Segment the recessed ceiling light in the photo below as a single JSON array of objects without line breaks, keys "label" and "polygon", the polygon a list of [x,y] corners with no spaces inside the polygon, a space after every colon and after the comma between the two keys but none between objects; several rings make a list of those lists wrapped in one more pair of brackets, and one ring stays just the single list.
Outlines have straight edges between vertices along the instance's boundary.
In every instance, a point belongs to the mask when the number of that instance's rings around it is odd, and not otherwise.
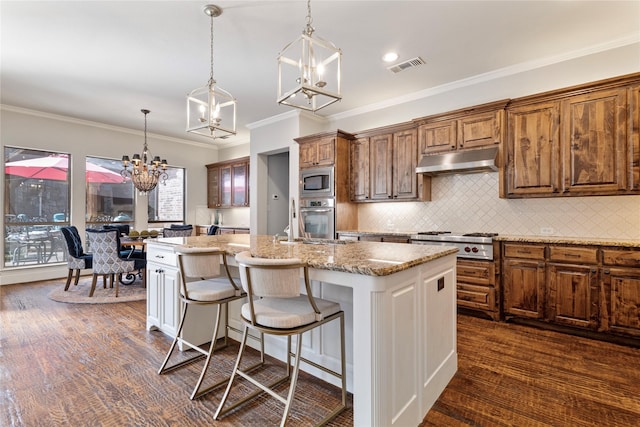
[{"label": "recessed ceiling light", "polygon": [[382,58],[384,62],[390,63],[391,62],[396,61],[399,57],[399,55],[397,53],[393,52],[389,52],[385,54],[384,54]]}]

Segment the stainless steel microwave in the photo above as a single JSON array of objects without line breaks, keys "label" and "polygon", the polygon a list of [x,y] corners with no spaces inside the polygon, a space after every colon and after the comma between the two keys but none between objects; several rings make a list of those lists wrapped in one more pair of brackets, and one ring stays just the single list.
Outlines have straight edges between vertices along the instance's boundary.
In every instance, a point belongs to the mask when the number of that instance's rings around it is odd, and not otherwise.
[{"label": "stainless steel microwave", "polygon": [[325,167],[323,168],[304,169],[300,171],[300,198],[319,197],[334,197],[334,167]]}]

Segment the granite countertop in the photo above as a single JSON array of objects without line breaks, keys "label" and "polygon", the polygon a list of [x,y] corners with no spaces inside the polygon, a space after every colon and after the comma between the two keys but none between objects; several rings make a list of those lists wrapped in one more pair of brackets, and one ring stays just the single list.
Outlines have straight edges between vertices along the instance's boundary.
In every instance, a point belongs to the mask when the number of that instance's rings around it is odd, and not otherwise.
[{"label": "granite countertop", "polygon": [[630,239],[605,238],[585,237],[571,237],[553,236],[547,235],[543,236],[527,235],[499,235],[494,237],[494,240],[499,241],[531,243],[556,244],[568,244],[591,245],[606,246],[629,247],[640,247],[640,240]]},{"label": "granite countertop", "polygon": [[416,231],[406,231],[386,230],[382,231],[378,230],[341,230],[336,233],[341,234],[346,234],[369,235],[379,235],[402,236],[408,236],[419,233]]},{"label": "granite countertop", "polygon": [[[565,244],[588,245],[627,247],[640,247],[640,239],[605,238],[589,237],[575,237],[544,235],[518,235],[500,234],[492,239],[496,241],[551,244]],[[414,231],[392,231],[370,230],[340,230],[338,234],[379,235],[409,236],[418,233]]]},{"label": "granite countertop", "polygon": [[267,258],[299,258],[308,263],[309,267],[313,268],[374,276],[385,276],[458,252],[457,248],[450,246],[411,245],[399,243],[390,243],[343,241],[313,241],[309,243],[299,240],[292,243],[273,240],[273,236],[238,234],[226,234],[211,236],[200,236],[154,239],[154,243],[173,246],[185,244],[196,247],[219,247],[231,255],[248,250],[255,256]]}]

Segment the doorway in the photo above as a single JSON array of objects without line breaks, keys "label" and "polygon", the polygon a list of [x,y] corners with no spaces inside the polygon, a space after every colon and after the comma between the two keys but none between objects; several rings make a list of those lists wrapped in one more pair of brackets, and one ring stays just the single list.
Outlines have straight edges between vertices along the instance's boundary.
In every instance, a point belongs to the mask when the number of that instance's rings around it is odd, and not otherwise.
[{"label": "doorway", "polygon": [[283,235],[289,221],[289,205],[290,201],[289,184],[289,151],[270,155],[267,157],[268,183],[267,188],[268,192],[267,205],[267,234],[274,235],[277,233]]}]

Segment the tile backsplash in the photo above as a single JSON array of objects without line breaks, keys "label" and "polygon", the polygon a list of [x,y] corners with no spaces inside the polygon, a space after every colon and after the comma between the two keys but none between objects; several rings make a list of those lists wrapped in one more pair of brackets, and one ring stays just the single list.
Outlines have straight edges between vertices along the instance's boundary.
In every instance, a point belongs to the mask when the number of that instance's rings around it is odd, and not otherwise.
[{"label": "tile backsplash", "polygon": [[499,199],[498,194],[498,173],[471,174],[439,176],[432,178],[432,200],[428,202],[406,202],[361,204],[358,210],[359,230],[423,231],[436,230],[471,232],[495,232],[501,234],[532,235],[546,234],[565,237],[594,237],[628,239],[640,239],[640,196],[607,196],[522,199]]}]

